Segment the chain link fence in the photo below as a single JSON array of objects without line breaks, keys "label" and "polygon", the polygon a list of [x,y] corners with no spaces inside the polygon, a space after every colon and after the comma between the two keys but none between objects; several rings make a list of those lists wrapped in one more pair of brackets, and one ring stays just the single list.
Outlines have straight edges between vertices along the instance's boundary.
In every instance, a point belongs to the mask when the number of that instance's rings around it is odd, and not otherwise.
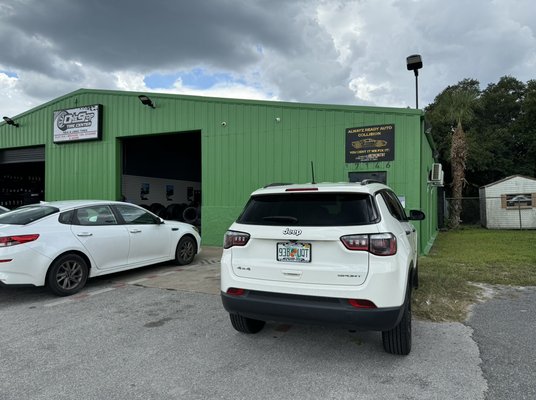
[{"label": "chain link fence", "polygon": [[457,204],[461,205],[460,225],[480,225],[489,229],[536,229],[536,205],[533,197],[506,198],[504,195],[499,197],[466,197],[459,199],[444,197],[439,206],[439,216],[440,228],[448,228],[453,215],[453,211]]}]

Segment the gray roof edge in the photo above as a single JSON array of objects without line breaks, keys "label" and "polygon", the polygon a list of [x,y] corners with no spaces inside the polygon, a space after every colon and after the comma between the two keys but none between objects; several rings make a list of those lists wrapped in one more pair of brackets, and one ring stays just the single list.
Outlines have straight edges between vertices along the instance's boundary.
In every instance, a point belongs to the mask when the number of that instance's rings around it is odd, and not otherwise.
[{"label": "gray roof edge", "polygon": [[512,175],[499,180],[486,185],[481,186],[480,188],[487,188],[498,184],[517,177],[526,179],[536,181],[536,178],[522,175],[516,174],[518,175]]},{"label": "gray roof edge", "polygon": [[245,99],[201,96],[143,91],[125,91],[105,89],[93,89],[81,88],[34,107],[10,118],[15,119],[21,118],[29,114],[50,106],[56,103],[74,96],[86,93],[109,95],[114,95],[137,96],[141,94],[151,95],[162,98],[179,98],[188,99],[196,101],[206,101],[229,102],[279,106],[298,107],[315,108],[338,109],[346,110],[350,111],[359,109],[370,112],[388,112],[400,114],[414,115],[423,116],[423,110],[407,108],[387,107],[345,104],[327,104],[317,103],[295,102],[272,100]]}]

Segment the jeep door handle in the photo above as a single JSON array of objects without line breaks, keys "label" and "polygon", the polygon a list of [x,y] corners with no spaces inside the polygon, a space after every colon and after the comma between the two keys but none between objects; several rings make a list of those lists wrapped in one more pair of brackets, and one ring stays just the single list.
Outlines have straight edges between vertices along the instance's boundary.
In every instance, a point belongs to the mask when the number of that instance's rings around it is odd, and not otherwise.
[{"label": "jeep door handle", "polygon": [[404,232],[408,235],[409,235],[417,230],[413,229],[411,230],[407,230]]},{"label": "jeep door handle", "polygon": [[131,232],[129,233],[140,233],[143,231],[140,229],[133,229],[129,231]]}]

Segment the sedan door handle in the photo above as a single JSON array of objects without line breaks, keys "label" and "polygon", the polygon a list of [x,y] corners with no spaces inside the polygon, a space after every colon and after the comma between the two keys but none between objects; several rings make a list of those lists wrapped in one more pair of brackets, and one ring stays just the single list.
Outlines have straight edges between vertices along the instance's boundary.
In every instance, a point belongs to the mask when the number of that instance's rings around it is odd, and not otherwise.
[{"label": "sedan door handle", "polygon": [[129,233],[140,233],[143,231],[140,229],[133,229],[129,231],[131,232]]},{"label": "sedan door handle", "polygon": [[92,236],[92,233],[87,232],[83,232],[81,233],[77,233],[77,236],[82,237],[87,237]]}]

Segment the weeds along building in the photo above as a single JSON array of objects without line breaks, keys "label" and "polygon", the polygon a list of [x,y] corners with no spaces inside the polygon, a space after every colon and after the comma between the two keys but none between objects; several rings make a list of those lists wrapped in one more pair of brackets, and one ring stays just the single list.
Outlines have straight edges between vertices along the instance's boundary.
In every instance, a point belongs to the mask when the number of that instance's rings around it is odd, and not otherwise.
[{"label": "weeds along building", "polygon": [[12,208],[39,200],[88,199],[124,200],[146,206],[163,217],[201,224],[204,245],[221,245],[224,232],[238,215],[253,190],[274,182],[306,183],[312,180],[311,161],[317,182],[359,181],[368,178],[384,181],[395,190],[407,210],[420,209],[426,213],[427,219],[415,223],[420,235],[420,251],[427,254],[435,238],[437,230],[437,189],[429,179],[434,164],[432,143],[425,131],[421,110],[227,99],[151,93],[147,94],[128,92],[80,89],[0,123],[0,204]]}]

